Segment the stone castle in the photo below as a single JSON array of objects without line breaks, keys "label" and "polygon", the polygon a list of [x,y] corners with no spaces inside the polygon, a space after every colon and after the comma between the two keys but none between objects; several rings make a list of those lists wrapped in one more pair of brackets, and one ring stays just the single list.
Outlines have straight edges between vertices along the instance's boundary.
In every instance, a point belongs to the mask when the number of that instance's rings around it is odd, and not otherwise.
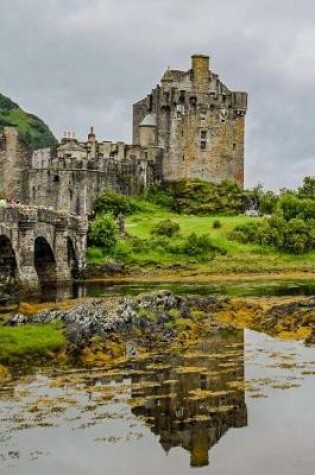
[{"label": "stone castle", "polygon": [[209,56],[193,54],[191,68],[187,71],[168,69],[164,74],[159,85],[146,97],[133,105],[133,144],[129,145],[122,142],[98,141],[92,127],[86,141],[79,141],[73,133],[66,133],[58,146],[32,152],[27,149],[14,127],[6,127],[0,138],[0,189],[9,199],[13,198],[23,203],[47,207],[70,214],[83,215],[90,213],[96,196],[106,188],[128,194],[138,193],[152,183],[189,178],[197,178],[217,183],[227,179],[232,180],[243,186],[244,174],[244,144],[245,116],[247,108],[247,96],[246,92],[230,91],[210,69]]}]

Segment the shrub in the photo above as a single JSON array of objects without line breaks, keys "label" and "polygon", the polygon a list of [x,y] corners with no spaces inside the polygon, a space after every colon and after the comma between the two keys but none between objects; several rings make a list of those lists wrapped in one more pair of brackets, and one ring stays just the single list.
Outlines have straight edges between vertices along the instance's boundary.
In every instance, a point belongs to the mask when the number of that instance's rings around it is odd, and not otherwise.
[{"label": "shrub", "polygon": [[283,247],[286,251],[297,254],[306,252],[314,247],[314,242],[312,242],[312,236],[309,227],[307,223],[300,219],[295,218],[288,222],[284,234]]},{"label": "shrub", "polygon": [[220,221],[221,220],[215,219],[212,224],[212,226],[214,229],[218,229],[222,227],[222,225]]},{"label": "shrub", "polygon": [[97,214],[110,213],[117,217],[120,212],[126,215],[131,214],[136,211],[138,207],[134,200],[126,196],[116,193],[112,191],[106,191],[98,196],[94,204],[94,210]]},{"label": "shrub", "polygon": [[171,246],[171,239],[166,236],[155,236],[151,241],[151,249],[155,250],[159,252],[163,252],[168,251],[169,253]]},{"label": "shrub", "polygon": [[150,188],[146,195],[147,199],[176,212],[181,213],[199,215],[211,215],[219,213],[230,214],[237,214],[243,211],[246,194],[236,183],[227,181],[220,184],[215,184],[196,179],[187,179],[183,180],[165,183],[160,187],[155,186]]},{"label": "shrub", "polygon": [[177,234],[178,234],[180,228],[179,224],[169,219],[165,220],[158,222],[152,230],[151,233],[152,234],[163,236],[172,237]]},{"label": "shrub", "polygon": [[260,223],[248,223],[244,225],[236,227],[231,234],[230,237],[244,243],[256,243],[267,246],[271,246],[279,250],[291,253],[300,254],[315,249],[315,229],[313,220],[305,220],[298,218],[294,218],[290,220],[286,220],[281,213],[273,214],[270,219],[266,219]]},{"label": "shrub", "polygon": [[205,234],[198,236],[194,233],[191,233],[187,238],[183,246],[183,251],[186,255],[193,256],[199,255],[208,252],[213,249],[213,247],[211,243],[210,238],[207,234]]},{"label": "shrub", "polygon": [[236,240],[242,243],[257,242],[257,239],[259,227],[257,222],[250,222],[236,226],[230,234],[230,239]]},{"label": "shrub", "polygon": [[148,252],[151,248],[151,241],[150,241],[146,239],[141,239],[135,236],[132,236],[128,241],[130,244],[133,252],[137,254],[138,253],[144,253]]},{"label": "shrub", "polygon": [[111,252],[114,248],[117,242],[117,235],[118,231],[116,222],[113,216],[109,214],[104,214],[96,217],[90,224],[89,237],[91,243],[96,246],[102,247],[105,252]]},{"label": "shrub", "polygon": [[145,195],[145,198],[149,201],[163,207],[167,209],[173,209],[174,202],[174,198],[172,194],[171,190],[162,188],[156,185],[152,185],[147,191]]}]

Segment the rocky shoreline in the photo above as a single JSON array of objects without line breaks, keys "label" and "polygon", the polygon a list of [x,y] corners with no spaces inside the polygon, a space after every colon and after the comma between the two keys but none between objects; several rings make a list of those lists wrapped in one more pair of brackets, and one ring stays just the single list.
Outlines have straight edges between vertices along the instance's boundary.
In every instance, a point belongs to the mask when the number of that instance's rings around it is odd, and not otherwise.
[{"label": "rocky shoreline", "polygon": [[260,298],[244,299],[192,296],[178,296],[169,291],[164,290],[141,294],[136,297],[118,297],[91,299],[75,304],[69,308],[54,308],[42,310],[32,315],[28,314],[18,313],[8,319],[6,325],[11,327],[29,324],[34,328],[38,325],[59,325],[66,338],[66,346],[62,351],[62,361],[70,361],[86,365],[94,365],[111,364],[131,356],[137,356],[149,349],[155,349],[162,345],[190,345],[201,336],[224,330],[232,331],[247,328],[263,332],[286,339],[288,338],[304,340],[307,344],[315,344],[315,297],[307,298]]},{"label": "rocky shoreline", "polygon": [[157,335],[160,341],[168,342],[178,335],[179,330],[188,330],[202,321],[207,330],[215,330],[227,325],[218,323],[213,315],[222,308],[224,300],[213,297],[204,298],[196,296],[186,297],[173,295],[170,291],[157,291],[149,293],[142,294],[137,297],[121,297],[93,299],[75,306],[71,309],[61,310],[53,309],[42,311],[34,315],[30,316],[19,313],[10,318],[6,324],[13,326],[30,323],[35,324],[49,324],[59,322],[63,324],[69,341],[74,344],[87,342],[96,336],[105,338],[113,334],[125,334],[139,330],[152,338]]}]

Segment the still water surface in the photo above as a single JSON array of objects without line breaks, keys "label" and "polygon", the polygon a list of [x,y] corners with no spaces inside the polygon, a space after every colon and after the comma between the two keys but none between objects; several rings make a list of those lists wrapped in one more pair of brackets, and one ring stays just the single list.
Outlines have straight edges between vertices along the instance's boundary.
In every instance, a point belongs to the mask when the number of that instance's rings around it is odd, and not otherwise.
[{"label": "still water surface", "polygon": [[0,473],[7,475],[88,475],[186,475],[190,474],[199,475],[313,475],[315,471],[314,441],[315,437],[315,348],[308,348],[299,342],[284,342],[255,331],[224,332],[204,339],[189,348],[147,354],[125,366],[112,370],[73,370],[65,372],[43,369],[32,374],[17,376],[16,380],[0,387]]},{"label": "still water surface", "polygon": [[311,280],[251,281],[225,281],[198,283],[189,282],[185,283],[181,282],[154,282],[120,283],[111,283],[107,281],[95,281],[75,282],[67,286],[61,286],[57,288],[51,287],[43,289],[41,301],[60,301],[68,299],[73,299],[85,297],[105,297],[117,295],[137,295],[143,292],[148,292],[156,290],[169,290],[177,294],[195,294],[207,296],[210,295],[219,295],[233,297],[255,297],[310,296],[315,294],[315,280]]}]

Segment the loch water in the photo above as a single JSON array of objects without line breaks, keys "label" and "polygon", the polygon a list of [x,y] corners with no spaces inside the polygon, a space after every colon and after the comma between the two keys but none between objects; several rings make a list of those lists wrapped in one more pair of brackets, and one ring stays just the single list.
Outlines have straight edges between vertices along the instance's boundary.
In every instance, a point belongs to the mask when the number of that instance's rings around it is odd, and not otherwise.
[{"label": "loch water", "polygon": [[156,349],[137,357],[112,369],[97,368],[88,370],[84,368],[34,368],[15,374],[13,380],[3,383],[0,389],[0,473],[6,475],[108,475],[203,475],[313,475],[315,471],[314,441],[315,437],[315,348],[296,341],[283,341],[252,330],[225,330],[199,340],[189,347]]}]

